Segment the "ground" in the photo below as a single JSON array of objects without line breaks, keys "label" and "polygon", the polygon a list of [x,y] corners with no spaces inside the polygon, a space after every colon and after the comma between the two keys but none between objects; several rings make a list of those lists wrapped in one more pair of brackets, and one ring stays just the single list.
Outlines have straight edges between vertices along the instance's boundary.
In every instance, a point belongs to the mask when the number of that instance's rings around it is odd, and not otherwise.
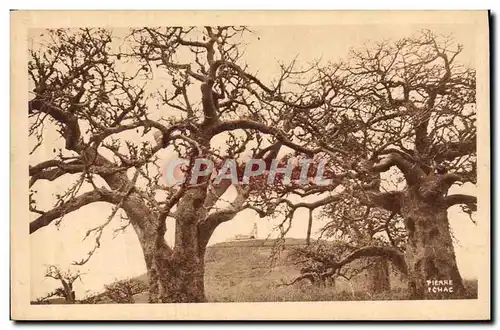
[{"label": "ground", "polygon": [[[368,283],[366,274],[362,273],[350,282],[342,279],[338,280],[335,287],[322,287],[312,286],[306,281],[289,286],[279,286],[283,280],[289,282],[300,274],[300,266],[294,265],[287,257],[288,253],[295,247],[304,246],[306,240],[298,239],[287,239],[284,249],[274,267],[270,268],[270,255],[275,241],[257,239],[219,243],[208,247],[206,254],[206,272],[205,281],[206,295],[209,302],[234,302],[293,301],[324,301],[347,300],[390,300],[406,298],[406,283],[400,275],[393,272],[390,279],[391,285],[391,292],[374,295],[368,294]],[[477,280],[465,280],[469,293],[466,298],[477,298]],[[148,303],[148,293],[145,292],[134,296],[135,303]],[[136,279],[147,282],[147,277],[145,273]],[[102,302],[112,302],[107,299]]]},{"label": "ground", "polygon": [[[283,253],[274,267],[269,269],[270,255],[274,241],[256,240],[237,241],[220,243],[208,247],[206,255],[206,274],[205,278],[207,298],[209,302],[248,302],[271,301],[322,301],[345,300],[404,299],[406,291],[406,284],[398,274],[391,274],[391,292],[374,296],[367,293],[368,282],[365,274],[361,274],[350,283],[342,279],[338,280],[335,289],[330,287],[315,287],[306,282],[289,286],[278,286],[282,280],[290,281],[300,274],[299,267],[286,260],[287,253],[294,247],[304,245],[305,241],[301,239],[287,239]],[[135,297],[136,303],[145,303],[149,299],[146,292]],[[468,280],[467,285],[473,292],[477,290],[476,280]],[[146,276],[142,275],[141,279],[146,281]]]}]

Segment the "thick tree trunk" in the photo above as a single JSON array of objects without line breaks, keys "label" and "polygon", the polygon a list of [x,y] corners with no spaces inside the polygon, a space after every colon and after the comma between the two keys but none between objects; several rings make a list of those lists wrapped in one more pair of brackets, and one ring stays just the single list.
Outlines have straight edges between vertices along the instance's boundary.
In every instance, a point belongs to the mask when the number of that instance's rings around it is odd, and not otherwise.
[{"label": "thick tree trunk", "polygon": [[[408,240],[405,255],[408,268],[408,282],[411,299],[437,298],[433,289],[437,284],[441,293],[445,286],[447,291],[443,293],[441,297],[451,297],[464,291],[462,279],[457,266],[447,215],[447,208],[443,200],[439,198],[433,201],[426,201],[421,198],[416,190],[407,191],[403,200],[401,211],[408,234]],[[441,280],[441,282],[427,282]],[[448,291],[451,286],[452,293]]]},{"label": "thick tree trunk", "polygon": [[206,302],[204,287],[204,265],[203,256],[191,255],[177,250],[175,254],[171,254],[157,250],[154,255],[146,258],[146,263],[148,271],[150,303],[185,303]]},{"label": "thick tree trunk", "polygon": [[174,266],[169,268],[165,274],[161,274],[166,282],[166,290],[161,298],[161,302],[191,303],[206,302],[206,299],[204,289],[204,266],[201,260],[191,261],[185,260],[174,260]]},{"label": "thick tree trunk", "polygon": [[63,292],[66,304],[74,304],[76,299],[75,295],[75,291],[73,291],[73,284],[68,282],[67,281],[62,279],[61,281],[63,288]]},{"label": "thick tree trunk", "polygon": [[204,290],[204,257],[206,244],[209,238],[200,236],[198,225],[200,219],[205,219],[206,213],[201,206],[205,197],[206,193],[203,189],[195,189],[187,191],[177,205],[176,216],[175,248],[170,248],[165,240],[166,226],[165,218],[146,207],[135,193],[131,192],[123,206],[129,218],[136,233],[142,248],[146,265],[149,285],[149,303],[164,303],[173,302],[177,303],[200,302],[206,302]]},{"label": "thick tree trunk", "polygon": [[378,260],[369,268],[368,272],[370,287],[370,293],[378,293],[390,291],[389,267],[388,260]]}]

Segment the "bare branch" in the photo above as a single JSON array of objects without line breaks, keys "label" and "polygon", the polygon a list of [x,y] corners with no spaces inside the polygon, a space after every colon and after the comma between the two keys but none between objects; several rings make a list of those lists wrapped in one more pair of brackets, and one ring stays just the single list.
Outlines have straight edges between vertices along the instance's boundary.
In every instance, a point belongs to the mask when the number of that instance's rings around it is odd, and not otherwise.
[{"label": "bare branch", "polygon": [[43,112],[51,116],[55,120],[64,125],[64,130],[63,134],[66,141],[66,148],[69,150],[73,150],[77,151],[79,141],[81,137],[80,126],[79,128],[78,120],[75,116],[65,111],[45,100],[35,98],[28,102],[28,113],[33,113],[37,111]]},{"label": "bare branch", "polygon": [[435,161],[440,162],[446,160],[450,161],[456,158],[472,154],[476,152],[477,143],[475,135],[474,137],[467,141],[463,142],[451,142],[443,144],[433,145],[433,153],[436,154]]},{"label": "bare branch", "polygon": [[284,145],[299,152],[303,153],[310,156],[318,152],[322,149],[311,150],[295,143],[289,140],[283,132],[276,128],[268,126],[264,124],[258,122],[242,119],[236,120],[223,122],[215,126],[211,131],[212,135],[216,135],[223,132],[235,130],[240,129],[253,129],[259,131],[263,133],[272,135],[279,141]]},{"label": "bare branch", "polygon": [[412,164],[398,153],[392,153],[385,156],[379,163],[373,164],[371,170],[375,172],[383,172],[388,171],[391,167],[396,166],[403,174],[406,180],[408,185],[411,185],[420,182],[425,174],[416,164]]},{"label": "bare branch", "polygon": [[377,207],[381,207],[389,211],[399,213],[401,205],[401,200],[402,192],[395,191],[389,192],[366,191],[362,190],[356,190],[352,193],[359,199],[361,203],[367,206]]},{"label": "bare branch", "polygon": [[445,201],[447,206],[450,207],[454,205],[464,204],[467,205],[475,206],[477,203],[477,198],[478,197],[465,194],[453,194],[445,197]]},{"label": "bare branch", "polygon": [[79,209],[83,206],[96,202],[103,201],[113,203],[119,201],[118,195],[110,191],[101,189],[98,191],[94,190],[83,194],[72,199],[65,203],[51,210],[46,212],[30,223],[30,234],[31,234],[44,227],[48,225],[53,221],[63,216],[64,215]]}]

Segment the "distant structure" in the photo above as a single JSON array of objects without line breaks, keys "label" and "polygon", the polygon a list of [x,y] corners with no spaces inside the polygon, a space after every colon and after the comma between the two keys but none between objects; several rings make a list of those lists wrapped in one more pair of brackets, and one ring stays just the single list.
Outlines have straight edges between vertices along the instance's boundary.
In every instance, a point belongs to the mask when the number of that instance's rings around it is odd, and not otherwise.
[{"label": "distant structure", "polygon": [[239,235],[234,236],[230,241],[249,240],[253,239],[257,239],[258,235],[258,231],[256,223],[255,222],[252,230],[250,234],[246,235],[239,234]]}]

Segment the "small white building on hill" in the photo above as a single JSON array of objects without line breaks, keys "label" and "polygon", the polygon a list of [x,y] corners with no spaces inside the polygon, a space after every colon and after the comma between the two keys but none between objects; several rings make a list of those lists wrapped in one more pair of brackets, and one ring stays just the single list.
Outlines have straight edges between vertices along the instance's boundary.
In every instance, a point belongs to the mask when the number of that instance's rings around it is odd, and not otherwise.
[{"label": "small white building on hill", "polygon": [[248,233],[247,235],[241,234],[236,235],[228,240],[229,241],[235,241],[248,240],[257,239],[258,237],[258,231],[256,223],[255,222],[252,230],[249,235]]}]

